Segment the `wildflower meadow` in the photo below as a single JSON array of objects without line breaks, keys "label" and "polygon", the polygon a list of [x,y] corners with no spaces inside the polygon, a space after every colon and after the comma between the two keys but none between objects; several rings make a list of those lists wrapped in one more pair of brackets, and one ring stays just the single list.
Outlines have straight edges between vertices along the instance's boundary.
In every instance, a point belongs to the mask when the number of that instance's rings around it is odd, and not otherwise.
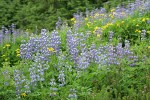
[{"label": "wildflower meadow", "polygon": [[0,31],[0,100],[150,100],[150,0],[134,0],[136,1],[125,6],[119,6],[111,8],[109,11],[104,8],[95,9],[91,11],[81,12],[75,13],[71,19],[71,27],[62,21],[60,17],[58,19],[55,30],[51,31],[47,29],[41,29],[41,32],[34,34],[28,30],[21,30],[16,28],[15,24],[11,24],[10,28],[2,27]]}]

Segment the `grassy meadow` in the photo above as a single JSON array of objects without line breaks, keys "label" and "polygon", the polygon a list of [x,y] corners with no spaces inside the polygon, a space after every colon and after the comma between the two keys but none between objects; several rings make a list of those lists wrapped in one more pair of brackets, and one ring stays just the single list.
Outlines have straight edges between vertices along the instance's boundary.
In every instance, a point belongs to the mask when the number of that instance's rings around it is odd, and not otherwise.
[{"label": "grassy meadow", "polygon": [[52,31],[48,31],[48,29],[41,29],[41,32],[37,34],[33,34],[29,30],[21,31],[15,28],[14,24],[11,25],[11,30],[3,27],[0,33],[0,100],[150,100],[150,0],[137,0],[133,3],[129,3],[126,7],[119,6],[115,7],[108,11],[104,8],[97,9],[83,13],[79,12],[73,15],[74,17],[70,20],[72,25],[68,26],[66,22],[62,22],[60,18],[56,24],[56,29]]}]

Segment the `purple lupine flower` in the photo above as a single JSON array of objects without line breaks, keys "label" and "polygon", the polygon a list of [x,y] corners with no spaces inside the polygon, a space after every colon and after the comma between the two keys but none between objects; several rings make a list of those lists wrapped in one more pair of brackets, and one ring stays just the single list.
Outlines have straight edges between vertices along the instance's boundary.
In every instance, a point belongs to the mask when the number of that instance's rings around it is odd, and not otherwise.
[{"label": "purple lupine flower", "polygon": [[2,26],[2,33],[5,34],[5,28],[6,27]]},{"label": "purple lupine flower", "polygon": [[89,18],[89,13],[90,13],[88,9],[87,8],[85,13],[87,18],[88,16]]},{"label": "purple lupine flower", "polygon": [[66,84],[65,75],[63,70],[59,71],[58,81],[60,82],[59,86],[61,87],[65,85]]},{"label": "purple lupine flower", "polygon": [[107,46],[100,45],[98,49],[98,61],[99,67],[106,65],[108,61],[108,54],[107,50],[108,46],[106,45]]},{"label": "purple lupine flower", "polygon": [[4,36],[1,30],[0,31],[0,43],[2,46],[4,39],[3,41]]},{"label": "purple lupine flower", "polygon": [[25,90],[25,93],[30,93],[31,92],[30,87],[30,82],[28,81],[26,81],[24,86]]},{"label": "purple lupine flower", "polygon": [[117,58],[117,54],[115,52],[114,46],[110,45],[108,48],[108,65],[112,65],[113,64],[118,65],[120,63],[118,62],[116,56]]},{"label": "purple lupine flower", "polygon": [[70,55],[71,53],[72,59],[73,59],[75,64],[76,64],[79,50],[77,49],[78,43],[78,39],[74,37],[74,36],[70,30],[67,32],[67,41],[66,39],[67,43],[67,47],[65,48],[69,49],[66,51],[69,51]]},{"label": "purple lupine flower", "polygon": [[118,43],[118,45],[116,47],[116,52],[117,56],[119,59],[123,58],[124,54],[124,50],[122,46],[122,43]]},{"label": "purple lupine flower", "polygon": [[14,70],[14,78],[16,90],[16,95],[19,99],[20,97],[20,93],[21,95],[23,85],[21,84],[25,81],[23,80],[22,82],[22,76],[20,71],[18,70]]},{"label": "purple lupine flower", "polygon": [[60,49],[61,39],[58,32],[54,30],[51,35],[50,40],[50,45],[53,49],[54,47],[54,49],[58,55],[60,51]]},{"label": "purple lupine flower", "polygon": [[150,20],[147,20],[147,24],[150,24]]},{"label": "purple lupine flower", "polygon": [[84,20],[83,14],[81,13],[76,13],[72,16],[75,18],[76,22],[75,24],[74,22],[74,29],[77,30],[78,30],[79,26],[80,27]]},{"label": "purple lupine flower", "polygon": [[129,49],[130,47],[130,42],[127,40],[125,40],[125,48],[124,46],[125,52],[124,51],[125,55],[129,55],[131,53]]},{"label": "purple lupine flower", "polygon": [[41,54],[37,54],[34,59],[34,61],[32,65],[31,64],[31,68],[29,68],[30,76],[31,80],[31,84],[33,88],[36,86],[38,81],[43,82],[45,80],[44,76],[45,70],[47,70],[49,66],[47,66],[43,63],[48,63],[43,60],[42,59],[44,58],[41,58]]},{"label": "purple lupine flower", "polygon": [[20,55],[21,53],[21,58],[30,59],[32,59],[33,60],[35,55],[38,53],[40,54],[40,56],[41,60],[48,61],[49,61],[49,57],[51,53],[51,52],[47,49],[51,47],[52,49],[53,47],[56,52],[56,54],[59,54],[60,48],[60,39],[59,35],[57,31],[53,31],[51,35],[52,36],[49,36],[45,33],[47,32],[46,29],[42,29],[41,32],[41,37],[31,37],[29,41],[27,43],[21,44],[20,51],[21,49],[20,53],[21,51]]},{"label": "purple lupine flower", "polygon": [[60,17],[58,17],[58,21],[56,23],[56,29],[60,29],[60,28],[62,25],[62,21]]},{"label": "purple lupine flower", "polygon": [[12,33],[14,33],[16,28],[16,25],[13,23],[12,22],[11,29]]},{"label": "purple lupine flower", "polygon": [[4,85],[7,86],[9,86],[10,83],[9,82],[10,76],[8,71],[3,71],[5,72],[2,72],[4,76],[5,82],[4,80]]},{"label": "purple lupine flower", "polygon": [[31,80],[30,84],[32,87],[33,90],[34,88],[37,84],[36,71],[35,67],[31,67],[30,69],[29,67],[30,77]]},{"label": "purple lupine flower", "polygon": [[80,70],[85,69],[89,66],[90,62],[89,64],[90,59],[86,56],[88,56],[88,52],[82,52],[79,57],[78,56],[76,68],[78,69],[82,69]]},{"label": "purple lupine flower", "polygon": [[141,35],[141,41],[144,41],[146,38],[146,30],[142,30]]},{"label": "purple lupine flower", "polygon": [[94,62],[98,63],[99,58],[98,57],[98,52],[96,48],[96,45],[94,44],[92,44],[89,51],[90,61],[90,62]]},{"label": "purple lupine flower", "polygon": [[52,97],[57,95],[58,88],[56,87],[57,85],[55,81],[55,79],[51,79],[50,82],[50,92],[51,90],[50,95]]},{"label": "purple lupine flower", "polygon": [[130,47],[130,42],[127,40],[125,40],[124,54],[124,57],[126,57],[126,61],[127,60],[129,65],[133,66],[134,65],[135,67],[136,64],[134,63],[138,61],[138,57],[133,54],[135,53],[131,52]]},{"label": "purple lupine flower", "polygon": [[72,88],[70,89],[70,93],[68,97],[70,99],[77,99],[78,98],[76,92],[76,90]]},{"label": "purple lupine flower", "polygon": [[109,33],[109,42],[111,42],[114,35],[114,33],[115,32],[111,31]]}]

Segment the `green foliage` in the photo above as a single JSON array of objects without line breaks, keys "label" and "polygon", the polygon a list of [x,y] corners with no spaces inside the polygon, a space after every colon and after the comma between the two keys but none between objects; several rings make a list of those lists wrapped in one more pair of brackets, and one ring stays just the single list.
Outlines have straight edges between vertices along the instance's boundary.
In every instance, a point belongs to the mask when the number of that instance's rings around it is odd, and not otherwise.
[{"label": "green foliage", "polygon": [[[91,10],[95,8],[99,8],[102,7],[104,2],[109,1],[109,9],[112,7],[116,6],[116,5],[121,3],[124,1],[119,1],[117,0],[117,3],[113,4],[115,2],[112,0],[68,0],[70,1],[62,0],[35,0],[37,1],[29,0],[23,0],[25,1],[19,0],[1,0],[0,3],[0,9],[1,7],[0,14],[1,12],[0,17],[0,26],[4,25],[7,26],[12,24],[10,23],[14,23],[16,24],[18,28],[25,29],[31,29],[32,31],[36,31],[36,29],[39,29],[46,28],[50,30],[51,30],[55,28],[55,24],[58,19],[59,15],[63,20],[68,20],[73,17],[72,15],[78,11],[85,12],[86,9]],[[108,7],[108,4],[106,4],[107,5]]]},{"label": "green foliage", "polygon": [[[8,62],[9,63],[11,67],[15,65],[21,60],[20,55],[20,45],[22,42],[20,41],[24,40],[28,40],[29,37],[24,37],[25,32],[24,34],[20,33],[21,35],[22,36],[18,36],[15,40],[15,44],[13,41],[14,40],[10,41],[6,41],[6,39],[3,44],[0,45],[0,67],[3,67],[3,63]],[[10,35],[12,39],[12,37],[14,37]]]},{"label": "green foliage", "polygon": [[[87,45],[88,49],[92,44],[96,44],[96,46],[108,44],[115,45],[119,43],[124,42],[124,40],[130,40],[131,45],[130,49],[138,56],[137,62],[135,62],[136,66],[132,67],[128,65],[129,60],[125,58],[119,59],[121,64],[119,65],[112,65],[108,66],[93,62],[85,69],[77,69],[72,60],[67,50],[66,37],[66,32],[72,28],[64,25],[58,31],[61,38],[61,47],[60,45],[61,53],[57,56],[54,52],[50,56],[50,62],[41,63],[43,61],[22,59],[17,56],[21,42],[24,39],[28,40],[28,37],[24,38],[22,33],[19,38],[18,36],[15,43],[6,41],[0,47],[0,92],[0,100],[13,100],[17,99],[26,100],[70,100],[68,96],[70,93],[70,88],[75,88],[78,98],[72,100],[101,100],[149,100],[150,98],[150,40],[150,27],[147,22],[150,17],[149,11],[140,16],[138,10],[134,15],[126,17],[123,19],[116,19],[111,15],[106,19],[96,19],[95,15],[86,17],[82,24],[77,32],[85,34],[88,33],[88,37],[86,41],[82,41]],[[45,23],[51,22],[51,20],[58,19],[54,16],[48,16],[50,13],[54,15],[55,11],[57,15],[68,16],[68,15],[62,12],[68,11],[60,6],[63,6],[57,2],[63,2],[64,6],[71,11],[71,13],[75,12],[78,8],[74,9],[77,6],[83,6],[79,8],[80,10],[85,10],[84,6],[86,6],[90,3],[96,4],[102,2],[98,0],[90,0],[87,2],[86,0],[80,1],[70,0],[67,5],[64,0],[46,0],[42,1],[28,0],[21,1],[17,0],[12,1],[15,2],[19,2],[23,7],[19,10],[22,12],[16,12],[23,18],[20,21],[24,26],[29,28],[36,27],[45,27]],[[37,81],[36,87],[32,87],[31,76],[33,73],[30,72],[31,68],[33,68],[32,72],[36,72],[36,75],[40,69],[36,69],[40,64],[44,69],[44,81]],[[62,87],[57,84],[60,84],[58,77],[60,73],[61,69],[63,69],[65,76],[66,84]],[[19,95],[16,95],[16,82],[15,77],[17,76],[21,77],[16,81],[22,81],[19,83],[21,86]],[[49,87],[53,87],[50,84],[51,79],[55,79],[57,91],[52,92],[54,91]],[[109,31],[113,31],[115,33],[113,37],[112,42],[108,42]],[[26,93],[25,82],[29,82],[31,93]],[[143,40],[141,40],[141,33],[142,29],[146,31],[146,38]],[[97,35],[96,32],[98,28],[102,28],[102,35]],[[17,70],[21,73],[15,76],[15,72]],[[35,15],[39,15],[36,20],[34,19]],[[53,7],[59,8],[56,12]],[[43,23],[40,22],[40,18],[43,18]],[[56,94],[56,96],[49,96],[52,94]],[[0,1],[0,2],[5,3],[7,1]],[[60,59],[61,57],[65,57],[65,59]],[[118,40],[119,36],[122,40]],[[71,31],[74,31],[73,26]],[[36,4],[32,6],[33,2]],[[29,13],[22,13],[26,11]],[[52,4],[51,8],[48,7]],[[41,12],[47,12],[44,14]],[[50,19],[45,19],[48,17]],[[85,1],[87,4],[84,4]],[[17,19],[17,15],[15,18]],[[49,25],[46,26],[49,27]]]}]

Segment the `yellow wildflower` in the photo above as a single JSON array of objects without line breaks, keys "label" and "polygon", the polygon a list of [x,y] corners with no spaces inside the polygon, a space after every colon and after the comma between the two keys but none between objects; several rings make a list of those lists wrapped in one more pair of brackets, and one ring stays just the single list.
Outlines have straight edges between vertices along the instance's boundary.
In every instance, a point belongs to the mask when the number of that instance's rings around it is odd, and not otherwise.
[{"label": "yellow wildflower", "polygon": [[20,54],[19,53],[15,56],[20,57]]},{"label": "yellow wildflower", "polygon": [[76,22],[75,18],[71,18],[71,20],[73,23],[77,23]]},{"label": "yellow wildflower", "polygon": [[75,21],[75,18],[71,18],[71,21]]},{"label": "yellow wildflower", "polygon": [[115,9],[111,9],[111,12],[115,11]]},{"label": "yellow wildflower", "polygon": [[142,22],[145,22],[147,20],[144,18],[143,17]]},{"label": "yellow wildflower", "polygon": [[100,14],[100,16],[104,16],[104,14]]},{"label": "yellow wildflower", "polygon": [[141,33],[140,29],[138,32],[139,33]]},{"label": "yellow wildflower", "polygon": [[125,21],[120,22],[123,24],[124,22]]},{"label": "yellow wildflower", "polygon": [[20,49],[16,49],[15,51],[20,51]]},{"label": "yellow wildflower", "polygon": [[50,51],[51,52],[55,52],[54,48],[51,47],[47,49]]},{"label": "yellow wildflower", "polygon": [[136,26],[138,27],[140,25],[137,24]]},{"label": "yellow wildflower", "polygon": [[10,47],[10,44],[6,44],[6,47]]},{"label": "yellow wildflower", "polygon": [[148,49],[150,49],[150,46],[148,46]]},{"label": "yellow wildflower", "polygon": [[136,28],[135,32],[141,33],[141,31],[137,29]]},{"label": "yellow wildflower", "polygon": [[119,27],[120,26],[117,22],[117,27]]},{"label": "yellow wildflower", "polygon": [[21,95],[22,97],[26,97],[28,95],[26,93],[22,93]]},{"label": "yellow wildflower", "polygon": [[97,37],[100,37],[100,34],[97,34]]},{"label": "yellow wildflower", "polygon": [[88,20],[87,16],[85,19],[86,20]]},{"label": "yellow wildflower", "polygon": [[138,32],[137,28],[135,31],[136,32]]},{"label": "yellow wildflower", "polygon": [[90,27],[91,22],[89,22],[88,21],[87,26]]},{"label": "yellow wildflower", "polygon": [[109,13],[109,17],[112,17],[114,15],[110,14]]},{"label": "yellow wildflower", "polygon": [[148,34],[150,34],[150,31],[147,31]]},{"label": "yellow wildflower", "polygon": [[97,25],[94,30],[97,30],[98,29]]},{"label": "yellow wildflower", "polygon": [[120,13],[123,15],[125,15],[125,12]]},{"label": "yellow wildflower", "polygon": [[109,22],[109,26],[112,26],[114,24],[110,23]]},{"label": "yellow wildflower", "polygon": [[109,16],[113,19],[114,17],[114,15]]},{"label": "yellow wildflower", "polygon": [[94,15],[94,18],[100,15],[97,13]]},{"label": "yellow wildflower", "polygon": [[17,49],[15,50],[17,54],[20,54],[20,49]]},{"label": "yellow wildflower", "polygon": [[106,24],[104,27],[103,25],[101,29],[104,30],[108,27]]}]

